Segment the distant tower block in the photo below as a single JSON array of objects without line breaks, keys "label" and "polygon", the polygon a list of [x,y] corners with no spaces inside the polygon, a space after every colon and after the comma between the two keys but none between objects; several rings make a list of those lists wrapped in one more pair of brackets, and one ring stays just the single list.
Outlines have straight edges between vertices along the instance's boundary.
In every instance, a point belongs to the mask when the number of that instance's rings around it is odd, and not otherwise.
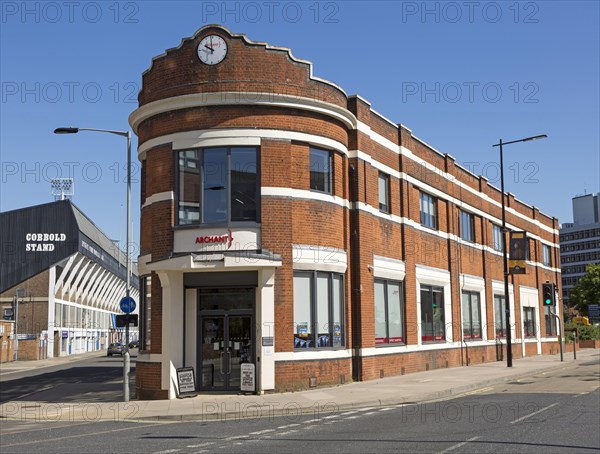
[{"label": "distant tower block", "polygon": [[52,178],[51,181],[51,192],[54,197],[54,200],[60,200],[71,199],[74,193],[74,182],[73,178]]}]

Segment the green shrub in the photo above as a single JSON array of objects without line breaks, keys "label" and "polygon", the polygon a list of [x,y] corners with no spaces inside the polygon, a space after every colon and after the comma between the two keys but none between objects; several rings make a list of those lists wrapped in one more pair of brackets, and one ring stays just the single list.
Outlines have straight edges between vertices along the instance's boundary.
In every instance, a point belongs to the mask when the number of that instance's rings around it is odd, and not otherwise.
[{"label": "green shrub", "polygon": [[565,325],[565,336],[566,342],[570,343],[573,342],[573,336],[574,338],[573,330],[576,326],[578,330],[578,340],[600,340],[600,326],[596,326],[592,325],[588,326],[578,325],[574,325],[573,323],[567,322]]}]

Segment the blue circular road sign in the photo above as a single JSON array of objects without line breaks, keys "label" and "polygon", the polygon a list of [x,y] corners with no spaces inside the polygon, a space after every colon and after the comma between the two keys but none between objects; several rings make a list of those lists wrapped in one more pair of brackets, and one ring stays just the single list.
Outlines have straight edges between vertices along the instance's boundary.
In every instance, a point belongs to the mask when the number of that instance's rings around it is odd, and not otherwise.
[{"label": "blue circular road sign", "polygon": [[124,313],[128,314],[132,313],[135,309],[136,307],[136,303],[134,299],[126,296],[121,299],[120,304],[120,308]]}]

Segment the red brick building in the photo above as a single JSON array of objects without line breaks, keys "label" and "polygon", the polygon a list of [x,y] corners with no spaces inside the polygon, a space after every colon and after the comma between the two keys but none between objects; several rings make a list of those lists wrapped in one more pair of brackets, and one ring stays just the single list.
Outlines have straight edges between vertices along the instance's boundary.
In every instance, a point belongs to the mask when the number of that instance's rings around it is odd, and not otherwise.
[{"label": "red brick building", "polygon": [[[410,130],[381,116],[360,96],[350,96],[333,83],[312,76],[312,64],[294,57],[290,50],[252,41],[218,26],[207,26],[156,58],[144,74],[138,109],[130,115],[130,124],[139,137],[139,157],[142,163],[141,213],[142,339],[137,365],[137,385],[139,398],[175,398],[177,367],[194,367],[199,390],[239,390],[241,364],[255,365],[256,391],[283,391],[498,360],[505,345],[505,331],[500,190],[412,134]],[[528,233],[527,274],[510,276],[511,331],[515,358],[557,351],[556,326],[538,294],[542,281],[559,282],[558,221],[508,194],[507,226]]]}]

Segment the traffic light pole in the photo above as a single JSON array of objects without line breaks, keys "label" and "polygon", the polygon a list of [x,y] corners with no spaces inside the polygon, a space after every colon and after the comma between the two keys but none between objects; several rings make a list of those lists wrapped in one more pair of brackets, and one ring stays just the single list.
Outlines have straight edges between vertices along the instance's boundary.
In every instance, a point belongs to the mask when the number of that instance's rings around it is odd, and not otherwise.
[{"label": "traffic light pole", "polygon": [[559,329],[558,337],[560,349],[560,354],[561,362],[565,361],[564,360],[563,355],[563,344],[562,329],[560,317],[556,314],[550,310],[550,314],[558,320],[558,331]]}]

